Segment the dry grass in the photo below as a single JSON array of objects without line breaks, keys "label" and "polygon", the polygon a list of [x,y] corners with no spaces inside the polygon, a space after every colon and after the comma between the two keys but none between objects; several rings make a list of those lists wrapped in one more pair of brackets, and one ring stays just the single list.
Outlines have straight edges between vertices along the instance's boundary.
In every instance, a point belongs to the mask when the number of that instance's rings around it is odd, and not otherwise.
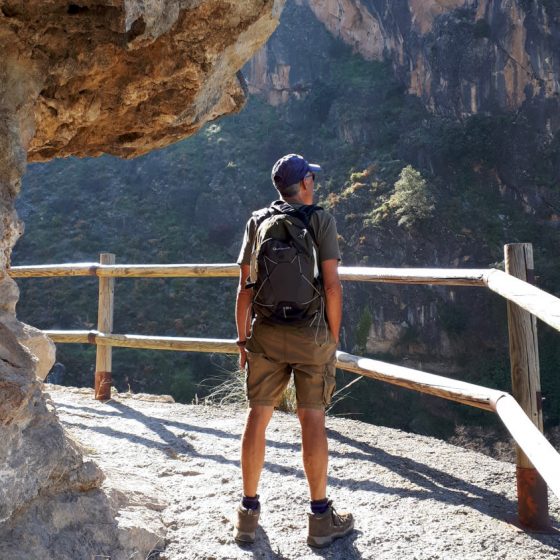
[{"label": "dry grass", "polygon": [[245,372],[239,369],[232,371],[226,371],[226,379],[218,385],[214,387],[210,393],[200,401],[197,398],[194,404],[219,405],[237,404],[238,405],[246,402],[245,387]]},{"label": "dry grass", "polygon": [[[226,379],[221,383],[212,389],[212,390],[202,401],[203,404],[213,405],[211,404],[225,405],[229,404],[240,405],[246,403],[245,378],[245,371],[239,369],[232,371],[226,371]],[[277,409],[284,412],[293,413],[297,412],[296,394],[293,379],[291,379],[288,386],[283,394]]]}]

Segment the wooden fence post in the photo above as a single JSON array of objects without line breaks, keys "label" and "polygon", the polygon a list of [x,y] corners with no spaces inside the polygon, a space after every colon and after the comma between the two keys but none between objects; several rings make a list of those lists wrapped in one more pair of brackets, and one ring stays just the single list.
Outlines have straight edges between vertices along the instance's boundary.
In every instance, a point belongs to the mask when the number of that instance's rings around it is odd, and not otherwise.
[{"label": "wooden fence post", "polygon": [[[95,399],[100,400],[109,400],[111,396],[112,372],[112,348],[108,346],[96,345],[95,395]],[[98,323],[98,331],[105,333],[111,333],[113,328],[114,278],[99,277]],[[115,264],[115,255],[110,253],[101,253],[99,262],[103,265],[110,265]]]},{"label": "wooden fence post", "polygon": [[[513,396],[536,427],[542,432],[543,428],[542,401],[540,381],[539,362],[536,317],[508,300],[507,306],[508,314],[509,346]],[[522,450],[517,445],[517,485],[519,522],[527,528],[535,530],[546,530],[550,528],[547,488],[546,484]],[[534,283],[534,270],[532,244],[527,243],[505,244],[505,268],[507,273],[529,283]]]}]

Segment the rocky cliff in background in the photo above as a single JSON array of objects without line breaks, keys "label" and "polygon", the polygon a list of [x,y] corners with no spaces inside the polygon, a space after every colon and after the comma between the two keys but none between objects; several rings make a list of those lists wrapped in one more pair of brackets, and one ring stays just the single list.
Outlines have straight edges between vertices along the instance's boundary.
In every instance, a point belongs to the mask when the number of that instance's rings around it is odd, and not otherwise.
[{"label": "rocky cliff in background", "polygon": [[[525,103],[536,104],[544,114],[543,125],[554,132],[560,125],[558,110],[558,96],[560,92],[560,8],[552,2],[528,0],[410,0],[399,2],[389,0],[293,0],[300,5],[307,5],[332,34],[342,40],[368,61],[389,59],[396,73],[411,94],[417,95],[432,112],[462,117],[479,113],[518,109]],[[267,90],[271,102],[285,100],[289,91],[299,91],[297,77],[290,76],[290,67],[281,56],[276,60],[273,46],[267,45],[252,64],[250,81],[255,90]],[[268,50],[272,55],[271,72],[263,73]]]},{"label": "rocky cliff in background", "polygon": [[[0,6],[0,238],[0,460],[3,465],[0,516],[5,529],[17,528],[17,519],[33,505],[37,515],[57,496],[92,490],[100,485],[103,475],[90,463],[84,465],[79,449],[67,439],[51,407],[46,404],[36,370],[46,373],[53,361],[39,365],[32,353],[41,346],[48,356],[50,343],[15,319],[18,290],[6,273],[11,251],[23,228],[13,208],[26,163],[73,155],[81,156],[108,153],[131,158],[194,133],[206,122],[240,109],[246,96],[236,73],[275,29],[284,2],[280,0],[231,2],[223,0],[106,0],[48,1],[0,0]],[[126,556],[149,553],[149,549],[136,549],[133,537],[126,547],[103,543],[103,548]],[[101,508],[90,521],[107,525],[107,508]]]}]

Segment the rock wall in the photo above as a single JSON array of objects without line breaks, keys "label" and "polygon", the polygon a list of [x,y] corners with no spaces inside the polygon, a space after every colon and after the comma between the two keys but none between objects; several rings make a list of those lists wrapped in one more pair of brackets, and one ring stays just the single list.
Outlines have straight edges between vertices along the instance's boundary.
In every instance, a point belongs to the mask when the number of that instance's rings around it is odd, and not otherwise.
[{"label": "rock wall", "polygon": [[[419,96],[431,111],[457,117],[498,110],[516,110],[527,101],[543,108],[552,128],[557,127],[557,98],[560,91],[560,32],[557,25],[560,20],[560,7],[552,7],[552,3],[531,2],[523,0],[409,0],[397,3],[390,0],[293,0],[300,5],[308,5],[315,16],[335,36],[341,39],[368,60],[390,59],[396,72],[411,94]],[[254,91],[265,91],[271,103],[286,101],[288,93],[297,83],[283,57],[278,57],[278,48],[271,41],[251,64],[249,82]],[[268,72],[263,74],[265,59],[269,61]]]},{"label": "rock wall", "polygon": [[[309,6],[320,21],[324,23],[328,30],[335,36],[340,38],[368,60],[381,60],[386,52],[393,54],[402,51],[402,38],[390,17],[386,19],[379,16],[375,4],[358,0],[306,0]],[[393,10],[388,10],[390,16]]]},{"label": "rock wall", "polygon": [[[249,62],[244,69],[250,93],[262,96],[274,107],[287,102],[291,98],[302,99],[310,90],[311,81],[326,71],[325,67],[328,63],[328,50],[330,41],[325,40],[326,33],[317,33],[318,28],[322,31],[322,26],[312,12],[304,7],[304,0],[291,0],[286,6],[281,26],[272,37]],[[314,47],[303,53],[299,48],[302,38],[310,36],[309,43]]]},{"label": "rock wall", "polygon": [[[273,32],[283,7],[283,0],[145,0],[79,0],[74,3],[58,0],[0,0],[0,12],[0,234],[0,462],[2,466],[2,484],[0,490],[0,525],[17,526],[17,520],[32,508],[50,508],[62,493],[67,496],[99,488],[104,476],[92,463],[84,463],[79,449],[66,437],[53,411],[43,397],[41,379],[54,361],[53,346],[39,332],[20,323],[14,315],[19,289],[6,273],[12,249],[24,229],[13,208],[27,160],[39,161],[68,156],[94,156],[106,153],[129,158],[168,144],[195,132],[206,122],[242,108],[246,93],[236,73]],[[137,553],[132,546],[122,552],[124,558]],[[100,508],[101,524],[108,512]],[[32,351],[44,356],[40,364]]]}]

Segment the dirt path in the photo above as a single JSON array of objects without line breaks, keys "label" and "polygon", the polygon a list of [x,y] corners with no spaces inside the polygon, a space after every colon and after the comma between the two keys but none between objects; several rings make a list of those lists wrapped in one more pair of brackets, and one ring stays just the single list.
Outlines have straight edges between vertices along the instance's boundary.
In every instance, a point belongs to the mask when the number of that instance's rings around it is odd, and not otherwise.
[{"label": "dirt path", "polygon": [[[252,547],[238,547],[231,535],[231,515],[240,495],[239,442],[245,411],[234,407],[189,406],[122,395],[103,405],[93,400],[90,391],[53,387],[48,389],[63,424],[107,474],[104,490],[113,501],[120,502],[119,525],[156,543],[151,557],[171,560],[194,559],[313,559],[317,558],[394,560],[479,559],[551,560],[560,558],[560,536],[522,533],[511,523],[516,515],[514,466],[429,438],[340,418],[327,419],[331,453],[330,470],[330,495],[341,509],[350,509],[356,517],[356,533],[323,551],[314,551],[305,545],[307,500],[306,485],[300,459],[298,420],[293,416],[276,412],[268,432],[268,450],[262,480],[262,526]],[[557,529],[560,524],[560,501],[551,495],[551,512]]]}]

